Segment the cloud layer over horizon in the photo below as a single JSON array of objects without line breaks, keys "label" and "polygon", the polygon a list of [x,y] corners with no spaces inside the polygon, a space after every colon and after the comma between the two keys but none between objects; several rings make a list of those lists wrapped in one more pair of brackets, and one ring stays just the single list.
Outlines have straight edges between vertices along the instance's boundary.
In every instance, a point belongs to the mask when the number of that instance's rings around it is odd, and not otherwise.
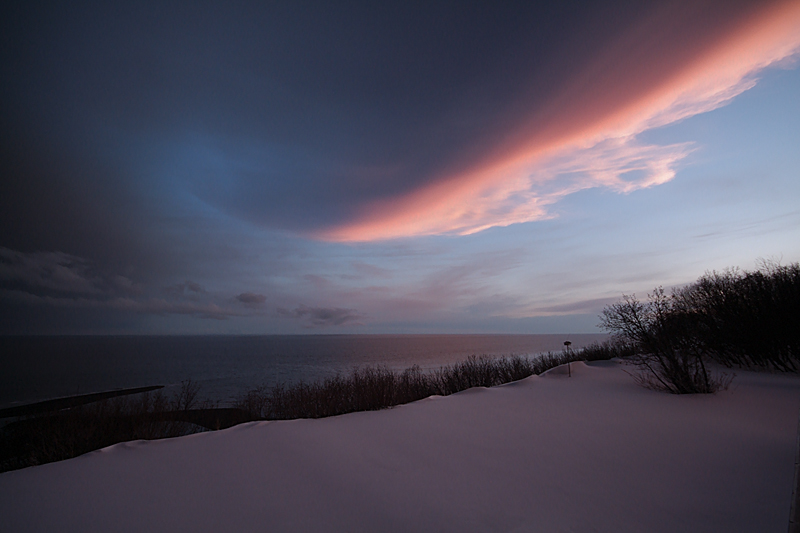
[{"label": "cloud layer over horizon", "polygon": [[[0,170],[0,316],[8,318],[8,331],[55,331],[200,331],[237,324],[245,331],[304,331],[309,328],[376,328],[380,331],[527,329],[534,318],[593,314],[618,291],[649,283],[659,273],[657,255],[639,236],[683,228],[684,221],[653,220],[620,245],[636,201],[661,202],[680,194],[669,186],[700,161],[710,169],[708,159],[741,142],[728,137],[751,126],[740,124],[705,139],[712,126],[694,126],[743,98],[779,68],[794,73],[800,47],[800,5],[795,1],[709,1],[658,2],[579,2],[468,6],[460,2],[408,3],[230,2],[111,4],[100,2],[33,2],[2,7]],[[795,191],[782,142],[792,143],[791,131],[762,149],[770,179],[784,187],[783,196],[747,211],[736,203],[767,195],[713,185],[722,198],[736,194],[719,213],[712,202],[686,204],[694,224],[728,237],[687,253],[690,262],[754,259],[765,252],[796,260],[797,246],[760,239],[764,247],[741,248],[750,223],[771,235],[789,235],[797,213],[786,206]],[[555,254],[574,264],[606,265],[603,275],[574,271],[563,283],[550,281]],[[710,171],[691,183],[756,182],[727,169]],[[669,270],[663,283],[690,281],[699,266]],[[612,265],[613,252],[633,266],[621,283]],[[597,231],[605,226],[605,250],[595,249]],[[55,309],[98,310],[68,317]],[[727,228],[741,219],[742,230],[734,235]],[[782,110],[789,124],[794,107]],[[620,219],[605,215],[614,206]]]}]

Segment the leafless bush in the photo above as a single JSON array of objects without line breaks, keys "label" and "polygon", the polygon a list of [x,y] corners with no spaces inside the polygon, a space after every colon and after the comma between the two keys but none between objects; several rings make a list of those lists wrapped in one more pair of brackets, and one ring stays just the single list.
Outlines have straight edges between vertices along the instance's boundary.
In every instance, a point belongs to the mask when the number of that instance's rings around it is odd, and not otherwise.
[{"label": "leafless bush", "polygon": [[629,358],[635,356],[638,352],[636,345],[623,339],[611,339],[600,343],[593,343],[583,348],[580,352],[580,358],[585,361],[608,360],[614,358]]},{"label": "leafless bush", "polygon": [[[666,386],[662,377],[657,376],[653,370],[648,369],[645,371],[641,371],[631,374],[636,382],[640,385],[654,390],[675,393],[675,390]],[[727,390],[735,377],[736,374],[720,373],[709,376],[709,390],[696,392],[706,392],[711,393],[723,390]],[[640,369],[647,368],[634,358],[633,363],[639,364]]]},{"label": "leafless bush", "polygon": [[495,358],[471,356],[464,361],[440,368],[431,372],[423,372],[417,365],[398,373],[382,366],[357,368],[346,376],[339,375],[314,383],[301,382],[290,386],[279,384],[271,388],[257,388],[243,395],[235,404],[237,408],[247,411],[254,417],[268,419],[317,418],[338,415],[356,411],[375,410],[411,402],[433,395],[448,395],[473,387],[489,387],[525,378],[568,362],[583,359],[582,350],[558,353],[550,353],[532,358],[517,356]]},{"label": "leafless bush", "polygon": [[120,442],[142,439],[147,440],[180,436],[198,431],[198,427],[170,416],[175,400],[168,399],[161,391],[130,396],[113,398],[62,410],[24,418],[9,424],[0,429],[0,471],[46,463],[73,457]]},{"label": "leafless bush", "polygon": [[690,316],[685,313],[676,298],[667,296],[661,287],[650,294],[648,302],[641,302],[633,296],[624,296],[623,300],[605,308],[601,316],[601,327],[612,332],[621,340],[635,345],[639,349],[633,360],[643,373],[639,380],[643,385],[677,394],[702,393],[714,393],[720,386],[719,380],[709,375],[702,351],[692,335],[693,323]]},{"label": "leafless bush", "polygon": [[181,381],[180,390],[173,399],[172,404],[172,408],[177,411],[188,411],[196,406],[200,389],[200,384],[191,380]]},{"label": "leafless bush", "polygon": [[634,360],[641,369],[639,380],[644,385],[675,393],[707,393],[725,388],[733,377],[713,376],[708,372],[706,361],[713,360],[728,366],[763,367],[796,372],[800,365],[800,264],[796,263],[786,266],[765,262],[757,272],[744,272],[737,269],[708,273],[691,285],[675,290],[668,296],[660,287],[651,293],[648,302],[641,302],[632,296],[624,296],[621,301],[606,307],[601,316],[601,326],[615,334],[618,339],[635,347],[637,353]]},{"label": "leafless bush", "polygon": [[763,367],[786,371],[797,371],[800,367],[800,264],[795,263],[785,266],[765,261],[759,270],[752,272],[730,269],[720,272],[707,273],[695,283],[675,293],[675,297],[685,312],[691,314],[695,322],[695,337],[706,353],[719,362],[728,366]]}]

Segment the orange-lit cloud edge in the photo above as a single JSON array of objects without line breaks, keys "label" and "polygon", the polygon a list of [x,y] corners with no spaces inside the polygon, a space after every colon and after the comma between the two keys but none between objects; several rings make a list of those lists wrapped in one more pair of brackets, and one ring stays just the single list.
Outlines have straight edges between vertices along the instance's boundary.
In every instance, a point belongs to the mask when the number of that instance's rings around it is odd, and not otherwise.
[{"label": "orange-lit cloud edge", "polygon": [[547,129],[533,133],[504,152],[498,158],[468,172],[445,177],[404,196],[369,204],[350,222],[315,233],[314,238],[337,242],[360,242],[437,234],[468,235],[493,227],[551,218],[548,207],[567,195],[587,188],[605,187],[617,192],[625,193],[665,183],[674,178],[676,164],[692,151],[691,142],[663,146],[642,144],[636,137],[642,132],[718,108],[755,85],[757,72],[793,58],[800,52],[800,2],[794,1],[772,6],[733,30],[654,87],[650,87],[626,102],[609,106],[607,111],[589,121],[561,129],[568,132],[548,138]]}]

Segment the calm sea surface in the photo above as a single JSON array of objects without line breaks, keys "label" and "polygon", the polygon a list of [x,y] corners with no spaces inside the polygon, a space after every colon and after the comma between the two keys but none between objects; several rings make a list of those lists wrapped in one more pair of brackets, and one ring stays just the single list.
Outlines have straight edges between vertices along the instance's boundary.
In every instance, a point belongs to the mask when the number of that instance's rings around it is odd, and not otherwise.
[{"label": "calm sea surface", "polygon": [[225,405],[240,394],[257,386],[285,382],[310,381],[348,371],[356,366],[381,365],[400,370],[416,365],[424,369],[433,369],[462,360],[471,355],[503,356],[512,354],[531,355],[549,351],[561,351],[564,340],[570,340],[574,349],[605,338],[602,334],[577,335],[378,335],[232,336],[76,336],[54,337],[0,337],[0,408],[58,397],[132,387],[164,385],[166,394],[174,392],[183,380],[193,380],[201,385],[200,396]]}]

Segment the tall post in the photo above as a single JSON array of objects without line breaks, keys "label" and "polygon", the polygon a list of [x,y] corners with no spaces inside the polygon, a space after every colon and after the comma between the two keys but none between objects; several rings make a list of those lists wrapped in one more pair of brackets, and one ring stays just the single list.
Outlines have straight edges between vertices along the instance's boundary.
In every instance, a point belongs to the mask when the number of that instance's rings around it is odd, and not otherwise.
[{"label": "tall post", "polygon": [[[564,348],[565,354],[569,355],[571,352],[570,346],[572,342],[568,340],[564,342],[565,350]],[[568,377],[571,377],[571,361],[568,361]]]}]

